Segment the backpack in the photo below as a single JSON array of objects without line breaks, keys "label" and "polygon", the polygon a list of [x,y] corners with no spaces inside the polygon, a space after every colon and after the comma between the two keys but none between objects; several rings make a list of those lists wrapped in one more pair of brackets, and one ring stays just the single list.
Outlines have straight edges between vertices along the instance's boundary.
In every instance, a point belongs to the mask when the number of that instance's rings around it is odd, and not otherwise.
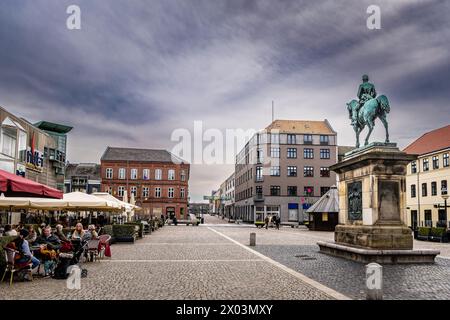
[{"label": "backpack", "polygon": [[67,259],[63,258],[64,259],[60,259],[59,262],[54,271],[53,278],[56,279],[67,279],[69,274],[68,274],[67,270],[70,265],[71,259]]}]

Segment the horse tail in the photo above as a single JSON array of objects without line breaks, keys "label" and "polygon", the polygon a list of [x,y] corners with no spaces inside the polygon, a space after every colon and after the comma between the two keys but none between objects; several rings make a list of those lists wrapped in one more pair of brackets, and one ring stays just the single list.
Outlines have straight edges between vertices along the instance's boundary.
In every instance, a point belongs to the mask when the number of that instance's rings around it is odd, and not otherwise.
[{"label": "horse tail", "polygon": [[390,107],[388,99],[385,95],[380,95],[377,99],[377,100],[382,108],[383,111],[387,113],[391,112],[390,111]]}]

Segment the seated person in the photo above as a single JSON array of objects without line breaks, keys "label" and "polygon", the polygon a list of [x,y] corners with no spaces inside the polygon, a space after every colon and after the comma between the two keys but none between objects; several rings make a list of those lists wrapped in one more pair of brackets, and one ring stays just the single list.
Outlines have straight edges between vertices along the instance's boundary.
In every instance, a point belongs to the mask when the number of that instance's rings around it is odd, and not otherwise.
[{"label": "seated person", "polygon": [[64,234],[62,230],[63,230],[63,226],[61,224],[57,224],[59,225],[56,225],[56,232],[55,230],[54,235],[61,241],[68,241],[67,237]]},{"label": "seated person", "polygon": [[95,229],[96,229],[95,225],[89,225],[88,228],[88,230],[90,234],[90,239],[98,239],[98,234]]},{"label": "seated person", "polygon": [[25,237],[26,240],[31,244],[35,242],[37,238],[37,235],[35,229],[34,230],[33,226],[29,226],[27,232],[28,230],[28,236]]},{"label": "seated person", "polygon": [[18,236],[18,235],[17,231],[13,228],[12,229],[11,225],[6,225],[4,229],[4,235],[7,236]]},{"label": "seated person", "polygon": [[52,235],[50,226],[45,227],[41,236],[37,238],[36,243],[40,244],[40,256],[43,261],[44,259],[44,266],[45,276],[49,276],[50,271],[55,264],[54,260],[55,260],[57,256],[57,252],[61,246],[61,242],[56,236]]},{"label": "seated person", "polygon": [[84,238],[86,234],[86,233],[83,229],[83,225],[81,223],[77,223],[74,232],[73,231],[72,235],[71,239],[76,240],[80,240]]},{"label": "seated person", "polygon": [[[15,263],[19,268],[23,266],[23,267],[27,266],[31,261],[33,270],[40,264],[40,261],[35,257],[31,253],[28,241],[25,238],[29,235],[27,229],[22,229],[19,234],[19,236],[10,243],[7,247],[17,250],[18,252],[15,257]],[[23,277],[27,280],[33,280],[28,278],[28,274]]]},{"label": "seated person", "polygon": [[38,229],[38,234],[40,237],[43,233],[44,228],[45,230],[46,225],[45,223],[41,223],[39,228]]}]

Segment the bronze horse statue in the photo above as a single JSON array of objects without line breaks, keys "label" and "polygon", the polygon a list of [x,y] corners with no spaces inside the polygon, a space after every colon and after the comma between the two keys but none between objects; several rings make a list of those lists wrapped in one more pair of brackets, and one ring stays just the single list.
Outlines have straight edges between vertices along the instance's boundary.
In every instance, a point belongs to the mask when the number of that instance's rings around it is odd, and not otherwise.
[{"label": "bronze horse statue", "polygon": [[368,141],[371,134],[374,128],[375,124],[375,119],[378,118],[380,119],[384,126],[386,131],[386,138],[385,142],[389,143],[388,123],[386,117],[390,111],[390,107],[388,99],[385,95],[381,95],[376,98],[371,99],[365,102],[363,106],[358,110],[359,104],[358,100],[353,100],[348,103],[347,102],[347,106],[351,120],[354,111],[357,111],[357,118],[353,125],[354,130],[356,134],[356,147],[359,148],[360,144],[359,139],[359,135],[366,125],[369,127],[369,131],[365,140],[365,145],[368,145]]}]

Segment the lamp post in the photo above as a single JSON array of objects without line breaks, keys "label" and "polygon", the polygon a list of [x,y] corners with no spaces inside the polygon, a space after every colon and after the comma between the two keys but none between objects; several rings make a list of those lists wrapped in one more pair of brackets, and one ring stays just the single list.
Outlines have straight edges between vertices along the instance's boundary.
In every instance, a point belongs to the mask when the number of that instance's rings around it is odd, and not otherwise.
[{"label": "lamp post", "polygon": [[443,198],[444,202],[444,209],[445,214],[444,215],[446,225],[447,223],[447,200],[449,197],[447,190],[447,188],[443,188],[441,191],[441,197]]}]

